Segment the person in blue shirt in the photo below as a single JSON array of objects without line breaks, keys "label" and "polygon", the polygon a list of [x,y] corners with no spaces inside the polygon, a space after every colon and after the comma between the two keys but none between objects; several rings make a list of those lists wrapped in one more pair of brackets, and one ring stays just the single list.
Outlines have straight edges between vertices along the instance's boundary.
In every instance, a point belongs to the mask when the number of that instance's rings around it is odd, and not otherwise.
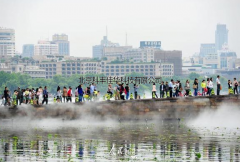
[{"label": "person in blue shirt", "polygon": [[43,99],[42,103],[43,105],[45,101],[47,105],[48,103],[48,94],[47,87],[46,85],[43,91]]},{"label": "person in blue shirt", "polygon": [[78,87],[79,101],[80,102],[82,102],[84,91],[83,93],[82,85],[79,85]]}]

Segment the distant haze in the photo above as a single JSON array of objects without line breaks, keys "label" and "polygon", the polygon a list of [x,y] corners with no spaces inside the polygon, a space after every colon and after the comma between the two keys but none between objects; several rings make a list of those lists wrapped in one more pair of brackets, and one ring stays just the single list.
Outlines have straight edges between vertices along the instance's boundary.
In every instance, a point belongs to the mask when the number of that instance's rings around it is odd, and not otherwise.
[{"label": "distant haze", "polygon": [[0,26],[15,29],[16,35],[16,50],[22,53],[22,44],[36,44],[39,39],[52,39],[52,35],[56,33],[64,33],[69,36],[70,46],[70,52],[72,56],[92,57],[92,46],[99,44],[106,31],[106,25],[108,28],[108,37],[110,41],[125,45],[126,31],[128,36],[128,45],[135,47],[139,47],[139,42],[145,40],[162,41],[162,48],[168,50],[182,50],[184,56],[189,56],[199,51],[200,43],[214,43],[215,39],[215,32],[217,23],[226,24],[229,31],[229,43],[230,49],[235,50],[240,57],[240,0],[0,0]]}]

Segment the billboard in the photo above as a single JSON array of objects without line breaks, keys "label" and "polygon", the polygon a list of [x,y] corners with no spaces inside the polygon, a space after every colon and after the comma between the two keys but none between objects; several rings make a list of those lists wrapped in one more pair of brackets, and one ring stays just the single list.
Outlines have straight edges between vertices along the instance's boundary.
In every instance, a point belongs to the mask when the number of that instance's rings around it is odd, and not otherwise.
[{"label": "billboard", "polygon": [[148,47],[161,48],[161,41],[140,41],[140,48]]}]

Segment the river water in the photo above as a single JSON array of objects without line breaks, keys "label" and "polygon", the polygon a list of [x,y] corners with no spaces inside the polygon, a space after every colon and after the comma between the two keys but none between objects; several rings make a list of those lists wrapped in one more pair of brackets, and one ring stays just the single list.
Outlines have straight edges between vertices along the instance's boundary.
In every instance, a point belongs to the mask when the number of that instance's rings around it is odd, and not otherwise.
[{"label": "river water", "polygon": [[240,161],[240,128],[236,127],[207,127],[188,124],[183,120],[173,120],[137,121],[133,120],[123,121],[114,120],[102,121],[95,121],[91,119],[87,121],[75,120],[69,121],[57,119],[38,119],[34,120],[16,119],[2,119],[0,130],[0,161],[91,161],[157,161]]}]

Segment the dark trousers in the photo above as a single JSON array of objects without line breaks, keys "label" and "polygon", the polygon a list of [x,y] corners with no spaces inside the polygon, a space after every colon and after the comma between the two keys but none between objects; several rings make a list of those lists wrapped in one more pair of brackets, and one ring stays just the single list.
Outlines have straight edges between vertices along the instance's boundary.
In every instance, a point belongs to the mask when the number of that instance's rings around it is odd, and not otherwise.
[{"label": "dark trousers", "polygon": [[155,98],[159,98],[158,97],[156,93],[156,91],[152,91],[152,97],[153,99],[153,94],[155,94]]},{"label": "dark trousers", "polygon": [[72,97],[69,97],[68,95],[67,99],[67,103],[68,101],[72,102]]},{"label": "dark trousers", "polygon": [[45,101],[47,105],[48,103],[48,98],[47,97],[43,97],[43,99],[42,103],[43,105]]},{"label": "dark trousers", "polygon": [[186,90],[186,96],[190,95],[189,94],[189,90]]},{"label": "dark trousers", "polygon": [[137,92],[134,92],[135,96],[135,99],[137,99]]},{"label": "dark trousers", "polygon": [[163,98],[164,96],[164,91],[160,91],[160,98]]},{"label": "dark trousers", "polygon": [[207,90],[207,95],[210,95],[210,88],[208,86],[207,88],[208,92]]},{"label": "dark trousers", "polygon": [[220,86],[222,85],[218,84],[217,85],[217,95],[220,95]]},{"label": "dark trousers", "polygon": [[170,96],[172,99],[173,92],[172,94],[172,89],[173,88],[169,87]]},{"label": "dark trousers", "polygon": [[234,89],[234,95],[236,90],[236,94],[238,94],[238,86],[235,86]]}]

